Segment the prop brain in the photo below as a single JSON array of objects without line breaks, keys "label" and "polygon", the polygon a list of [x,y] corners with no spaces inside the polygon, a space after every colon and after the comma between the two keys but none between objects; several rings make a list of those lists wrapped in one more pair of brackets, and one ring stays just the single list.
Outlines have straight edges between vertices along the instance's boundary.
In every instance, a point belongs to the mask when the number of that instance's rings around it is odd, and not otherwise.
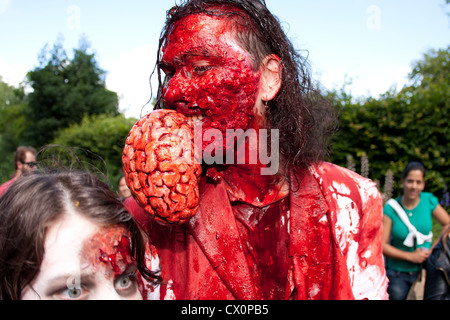
[{"label": "prop brain", "polygon": [[172,110],[156,110],[141,118],[132,128],[127,138],[122,157],[124,173],[129,187],[137,202],[159,223],[175,225],[184,223],[197,213],[199,202],[199,193],[198,180],[201,174],[201,165],[194,162],[194,145],[193,141],[194,131],[191,122],[183,115]]}]

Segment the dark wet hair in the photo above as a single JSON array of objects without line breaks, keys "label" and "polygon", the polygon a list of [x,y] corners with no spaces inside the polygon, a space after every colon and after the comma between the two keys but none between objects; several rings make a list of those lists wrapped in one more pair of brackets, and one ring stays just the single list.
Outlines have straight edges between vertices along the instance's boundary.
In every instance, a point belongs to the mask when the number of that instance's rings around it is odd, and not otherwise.
[{"label": "dark wet hair", "polygon": [[311,80],[309,65],[304,57],[298,53],[284,32],[279,21],[267,8],[263,0],[188,0],[176,5],[167,12],[166,23],[160,37],[157,66],[159,85],[156,108],[164,108],[162,93],[164,83],[159,66],[161,55],[161,51],[175,23],[185,17],[195,14],[204,14],[212,16],[222,17],[228,20],[238,42],[252,57],[256,70],[262,63],[264,58],[272,54],[278,55],[282,63],[282,85],[276,97],[268,103],[268,108],[266,112],[266,126],[270,129],[279,129],[280,137],[279,145],[280,153],[280,161],[285,171],[295,166],[305,166],[324,160],[328,154],[328,140],[335,131],[337,126],[337,114],[334,108],[315,90]]},{"label": "dark wet hair", "polygon": [[46,232],[51,225],[72,207],[79,214],[104,227],[115,226],[121,226],[129,231],[132,254],[136,261],[140,273],[148,280],[157,284],[161,279],[146,267],[145,258],[145,241],[136,223],[112,190],[104,183],[91,174],[86,172],[69,170],[42,173],[38,172],[25,175],[13,183],[0,199],[0,299],[7,300],[17,300],[21,298],[21,292],[38,275],[44,256],[44,248]]}]

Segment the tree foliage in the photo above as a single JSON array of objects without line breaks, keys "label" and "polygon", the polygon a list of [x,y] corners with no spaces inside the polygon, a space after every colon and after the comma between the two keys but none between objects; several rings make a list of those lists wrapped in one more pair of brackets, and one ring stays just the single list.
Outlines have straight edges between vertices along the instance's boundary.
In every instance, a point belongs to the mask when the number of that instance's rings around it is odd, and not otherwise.
[{"label": "tree foliage", "polygon": [[427,181],[427,189],[442,198],[445,187],[450,185],[450,129],[448,125],[450,114],[450,55],[449,48],[438,50],[432,50],[425,54],[423,59],[414,63],[412,71],[409,76],[410,84],[397,93],[389,91],[377,99],[370,98],[357,102],[353,102],[340,91],[334,91],[328,95],[340,113],[340,129],[333,139],[333,148],[332,161],[345,166],[348,156],[352,155],[357,159],[366,153],[370,161],[370,177],[374,180],[383,181],[386,173],[390,169],[396,177],[395,189],[398,194],[401,172],[408,162],[416,160],[423,162],[428,170]]},{"label": "tree foliage", "polygon": [[105,72],[98,67],[94,54],[88,54],[88,44],[82,40],[79,49],[74,50],[73,58],[69,60],[60,39],[49,52],[46,47],[42,51],[39,58],[40,64],[37,68],[29,72],[27,77],[33,91],[28,96],[28,105],[26,109],[27,126],[24,133],[25,138],[32,144],[36,146],[41,146],[52,141],[58,131],[73,124],[79,123],[85,115],[106,114],[113,116],[118,115],[118,98],[116,93],[106,89],[104,78]]},{"label": "tree foliage", "polygon": [[26,106],[24,91],[22,87],[15,88],[2,81],[1,75],[0,78],[0,181],[10,178],[8,172],[12,172],[14,168],[13,159],[13,154],[16,148],[22,141],[22,135],[25,124],[24,110]]}]

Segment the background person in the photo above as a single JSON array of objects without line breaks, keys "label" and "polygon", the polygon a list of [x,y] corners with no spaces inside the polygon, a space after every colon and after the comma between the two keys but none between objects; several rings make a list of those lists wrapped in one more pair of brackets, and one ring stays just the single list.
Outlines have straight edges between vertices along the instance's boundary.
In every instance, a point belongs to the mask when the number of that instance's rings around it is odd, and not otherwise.
[{"label": "background person", "polygon": [[131,196],[131,192],[126,183],[126,180],[124,176],[122,175],[118,180],[118,190],[119,198],[123,201],[127,199],[127,198]]},{"label": "background person", "polygon": [[[386,261],[387,273],[389,280],[388,292],[391,300],[405,300],[412,284],[417,278],[419,273],[422,268],[422,264],[426,261],[430,253],[431,243],[431,239],[419,245],[416,241],[414,246],[410,247],[404,244],[404,242],[409,233],[408,229],[394,210],[389,204],[384,205],[383,228],[383,253],[387,257]],[[425,186],[425,168],[420,162],[410,162],[403,171],[401,181],[403,190],[401,196],[395,199],[405,211],[411,224],[423,235],[429,235],[432,227],[432,215],[441,225],[445,226],[450,223],[450,217],[434,195],[430,193],[424,192]]]},{"label": "background person", "polygon": [[9,187],[16,179],[27,173],[31,172],[35,170],[37,165],[36,160],[36,151],[33,147],[27,146],[19,146],[16,150],[14,157],[15,171],[12,177],[12,179],[0,185],[0,197]]}]

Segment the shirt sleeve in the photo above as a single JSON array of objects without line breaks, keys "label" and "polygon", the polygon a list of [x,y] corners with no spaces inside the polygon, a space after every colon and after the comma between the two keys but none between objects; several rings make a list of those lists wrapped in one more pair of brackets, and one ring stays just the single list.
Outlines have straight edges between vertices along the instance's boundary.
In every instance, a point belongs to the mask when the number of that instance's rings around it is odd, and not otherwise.
[{"label": "shirt sleeve", "polygon": [[438,198],[431,193],[427,193],[429,203],[432,210],[433,212],[437,206],[439,203],[439,202]]}]

